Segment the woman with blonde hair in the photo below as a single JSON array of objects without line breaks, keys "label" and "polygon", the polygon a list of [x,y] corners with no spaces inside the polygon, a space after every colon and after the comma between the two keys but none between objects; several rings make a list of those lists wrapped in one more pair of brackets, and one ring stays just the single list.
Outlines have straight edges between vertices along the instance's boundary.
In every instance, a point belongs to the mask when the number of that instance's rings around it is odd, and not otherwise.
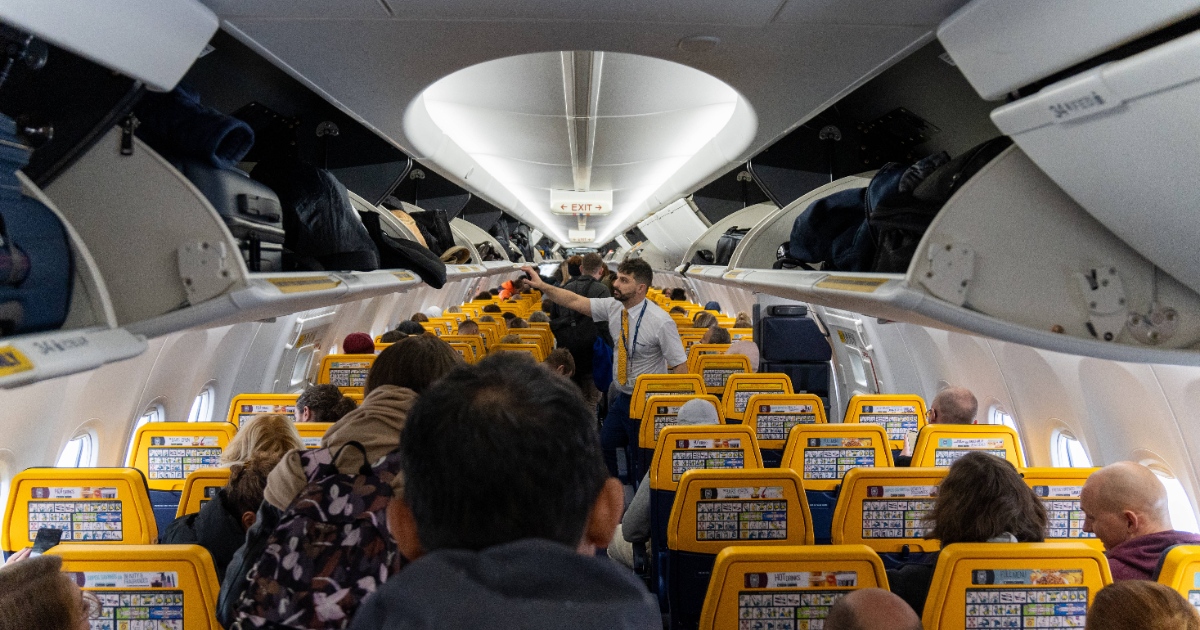
[{"label": "woman with blonde hair", "polygon": [[220,463],[224,467],[247,462],[257,453],[274,456],[278,459],[288,452],[304,448],[303,442],[294,424],[287,416],[279,414],[260,414],[243,423],[235,436],[222,453]]},{"label": "woman with blonde hair", "polygon": [[1105,587],[1097,593],[1087,613],[1085,630],[1200,630],[1200,614],[1176,591],[1159,583],[1141,580],[1124,580]]},{"label": "woman with blonde hair", "polygon": [[29,558],[26,550],[8,561],[0,570],[0,630],[89,630],[89,620],[101,612],[100,602],[89,593],[84,593],[67,574],[62,572],[62,558],[46,555]]}]

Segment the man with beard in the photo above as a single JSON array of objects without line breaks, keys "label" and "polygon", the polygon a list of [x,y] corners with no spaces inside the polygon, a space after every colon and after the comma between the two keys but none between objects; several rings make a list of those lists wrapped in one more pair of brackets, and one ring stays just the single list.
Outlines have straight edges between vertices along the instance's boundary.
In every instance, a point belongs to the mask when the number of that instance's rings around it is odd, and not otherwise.
[{"label": "man with beard", "polygon": [[601,440],[605,461],[611,476],[618,476],[617,449],[624,447],[627,459],[639,437],[640,420],[628,417],[631,397],[638,376],[645,374],[686,373],[686,356],[677,327],[667,312],[645,298],[653,279],[653,269],[642,259],[630,259],[620,264],[613,285],[612,298],[586,298],[572,292],[550,286],[541,279],[531,266],[522,268],[530,277],[529,284],[555,303],[591,317],[596,322],[607,322],[614,343],[612,387],[617,389],[617,397],[610,406],[601,431]]}]

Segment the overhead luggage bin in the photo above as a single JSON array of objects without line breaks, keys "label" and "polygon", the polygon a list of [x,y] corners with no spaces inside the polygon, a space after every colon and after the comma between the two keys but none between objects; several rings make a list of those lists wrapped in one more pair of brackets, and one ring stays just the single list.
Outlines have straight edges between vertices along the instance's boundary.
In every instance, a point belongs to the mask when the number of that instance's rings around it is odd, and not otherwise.
[{"label": "overhead luggage bin", "polygon": [[[1195,113],[1200,100],[1200,32],[1194,32],[1141,53],[1088,70],[994,111],[991,119],[1022,148],[1039,167],[1096,219],[1140,254],[1192,290],[1200,292],[1200,262],[1195,255],[1195,236],[1200,230],[1200,218],[1194,210],[1200,187],[1194,176],[1200,161]],[[1131,4],[1129,11],[1142,9]]]},{"label": "overhead luggage bin", "polygon": [[[508,258],[509,250],[503,248],[499,241],[485,230],[474,224],[460,218],[456,218],[450,221],[451,229],[455,236],[456,244],[466,246],[472,253],[472,263],[482,265],[490,269],[510,269],[515,266]],[[478,250],[478,245],[485,242],[491,245],[493,250],[505,256],[504,261],[483,261]]]},{"label": "overhead luggage bin", "polygon": [[674,269],[687,260],[685,256],[694,243],[712,226],[689,198],[680,199],[638,223],[639,228],[648,240],[633,250],[642,249],[641,257],[648,262],[656,269]]},{"label": "overhead luggage bin", "polygon": [[[693,262],[698,252],[705,251],[716,255],[717,245],[722,235],[731,228],[751,229],[764,218],[777,209],[773,203],[766,202],[748,207],[733,213],[714,224],[697,239],[692,244],[684,256],[682,264],[687,264]],[[711,263],[698,263],[689,268],[689,274],[698,265],[703,271],[695,271],[699,275],[707,275],[706,268],[711,267],[724,269],[728,263],[721,264]]]}]

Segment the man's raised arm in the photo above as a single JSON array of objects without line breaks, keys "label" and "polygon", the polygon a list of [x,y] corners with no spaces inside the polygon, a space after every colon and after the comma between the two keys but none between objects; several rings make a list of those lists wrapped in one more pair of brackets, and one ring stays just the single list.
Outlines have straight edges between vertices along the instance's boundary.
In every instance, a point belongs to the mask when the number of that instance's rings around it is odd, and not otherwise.
[{"label": "man's raised arm", "polygon": [[530,279],[523,280],[527,285],[542,292],[543,296],[555,303],[588,316],[592,316],[590,299],[579,295],[567,290],[549,285],[542,280],[536,270],[529,266],[525,266],[521,269],[530,275]]}]

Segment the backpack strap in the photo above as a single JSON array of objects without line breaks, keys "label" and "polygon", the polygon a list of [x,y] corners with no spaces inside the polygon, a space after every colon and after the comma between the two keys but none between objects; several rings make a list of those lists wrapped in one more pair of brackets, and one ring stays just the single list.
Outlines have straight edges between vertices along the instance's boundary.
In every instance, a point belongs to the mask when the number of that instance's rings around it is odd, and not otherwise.
[{"label": "backpack strap", "polygon": [[337,450],[332,457],[331,464],[336,464],[342,453],[346,448],[352,446],[358,449],[362,455],[363,463],[359,469],[358,474],[363,475],[373,475],[372,467],[368,459],[367,453],[364,446],[360,443],[356,441],[349,441]]}]

